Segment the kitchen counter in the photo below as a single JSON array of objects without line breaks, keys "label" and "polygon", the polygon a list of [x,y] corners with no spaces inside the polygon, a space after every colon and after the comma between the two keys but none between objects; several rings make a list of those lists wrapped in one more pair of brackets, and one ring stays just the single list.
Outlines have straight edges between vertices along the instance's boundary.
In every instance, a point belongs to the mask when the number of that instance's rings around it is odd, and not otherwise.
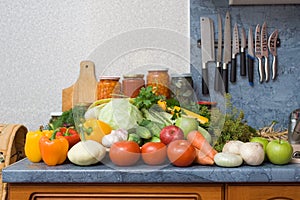
[{"label": "kitchen counter", "polygon": [[275,182],[300,182],[300,164],[276,165],[266,163],[260,166],[251,166],[245,165],[234,168],[226,168],[214,166],[206,166],[194,165],[190,167],[175,167],[169,164],[162,166],[150,166],[139,163],[138,165],[130,167],[117,167],[108,161],[103,164],[95,164],[97,165],[83,167],[74,165],[70,163],[66,163],[62,165],[54,166],[46,166],[43,162],[37,163],[32,163],[27,159],[23,159],[2,170],[3,182],[14,183],[221,183],[264,182]]},{"label": "kitchen counter", "polygon": [[194,165],[190,167],[175,167],[167,163],[162,166],[150,166],[146,165],[141,161],[137,165],[130,167],[117,167],[111,163],[109,159],[104,159],[103,164],[100,163],[92,166],[77,166],[68,162],[61,165],[53,166],[48,166],[42,162],[38,163],[32,163],[27,159],[23,159],[3,169],[2,173],[3,181],[8,183],[9,193],[9,200],[15,200],[26,199],[30,200],[47,199],[72,199],[76,200],[89,199],[134,199],[138,200],[147,199],[151,200],[164,199],[168,200],[173,199],[181,200],[185,199],[204,200],[238,200],[277,199],[299,199],[300,193],[300,164],[291,164],[280,166],[267,163],[260,166],[252,166],[244,165],[240,167],[232,168],[225,168],[214,166],[206,166]]}]

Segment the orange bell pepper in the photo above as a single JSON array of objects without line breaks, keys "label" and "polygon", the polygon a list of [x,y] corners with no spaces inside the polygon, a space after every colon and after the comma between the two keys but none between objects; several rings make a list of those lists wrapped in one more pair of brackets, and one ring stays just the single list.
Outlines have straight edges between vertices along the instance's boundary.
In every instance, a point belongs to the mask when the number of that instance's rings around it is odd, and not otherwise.
[{"label": "orange bell pepper", "polygon": [[67,139],[66,139],[62,136],[55,137],[56,135],[57,134],[53,134],[51,138],[49,138],[45,136],[41,137],[39,141],[40,150],[42,158],[42,159],[46,164],[50,166],[54,166],[60,164],[61,164],[66,160],[69,147],[69,143]]}]

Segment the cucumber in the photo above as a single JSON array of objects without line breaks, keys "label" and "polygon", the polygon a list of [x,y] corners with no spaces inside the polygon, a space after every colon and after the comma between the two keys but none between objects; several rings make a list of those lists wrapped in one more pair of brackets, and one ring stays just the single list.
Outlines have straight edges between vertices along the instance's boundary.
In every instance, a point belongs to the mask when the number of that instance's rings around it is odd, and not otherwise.
[{"label": "cucumber", "polygon": [[132,134],[128,134],[127,142],[128,141],[133,141],[137,143],[137,145],[138,143],[140,147],[143,143],[142,139],[139,137],[140,136],[134,133],[130,133]]},{"label": "cucumber", "polygon": [[153,136],[153,137],[147,140],[145,140],[145,143],[150,142],[161,142],[160,138],[155,136]]},{"label": "cucumber", "polygon": [[158,123],[150,121],[145,127],[150,130],[150,131],[153,136],[160,137],[160,132],[162,128],[159,127]]},{"label": "cucumber", "polygon": [[151,132],[150,131],[150,130],[145,127],[141,126],[138,126],[136,129],[136,134],[142,138],[145,139],[150,139],[152,136]]}]

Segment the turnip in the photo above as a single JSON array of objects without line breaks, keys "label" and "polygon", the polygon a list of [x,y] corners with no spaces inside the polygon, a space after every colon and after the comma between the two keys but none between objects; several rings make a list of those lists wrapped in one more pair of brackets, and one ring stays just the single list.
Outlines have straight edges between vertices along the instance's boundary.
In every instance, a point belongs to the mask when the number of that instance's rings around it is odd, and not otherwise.
[{"label": "turnip", "polygon": [[253,142],[247,142],[243,144],[242,144],[240,148],[240,154],[244,161],[249,165],[259,165],[263,163],[265,156],[265,154],[263,146],[261,143]]}]

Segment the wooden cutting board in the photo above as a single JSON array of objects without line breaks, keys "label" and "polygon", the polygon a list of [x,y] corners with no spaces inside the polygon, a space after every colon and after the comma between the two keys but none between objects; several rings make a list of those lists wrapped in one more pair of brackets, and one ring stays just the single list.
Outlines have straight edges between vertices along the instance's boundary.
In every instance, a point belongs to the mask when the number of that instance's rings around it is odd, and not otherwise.
[{"label": "wooden cutting board", "polygon": [[72,108],[76,105],[80,103],[89,104],[93,103],[97,98],[97,81],[95,73],[95,66],[93,62],[89,61],[82,61],[80,64],[80,73],[78,78],[76,82],[71,86],[62,90],[62,110],[63,112],[68,110]]}]

